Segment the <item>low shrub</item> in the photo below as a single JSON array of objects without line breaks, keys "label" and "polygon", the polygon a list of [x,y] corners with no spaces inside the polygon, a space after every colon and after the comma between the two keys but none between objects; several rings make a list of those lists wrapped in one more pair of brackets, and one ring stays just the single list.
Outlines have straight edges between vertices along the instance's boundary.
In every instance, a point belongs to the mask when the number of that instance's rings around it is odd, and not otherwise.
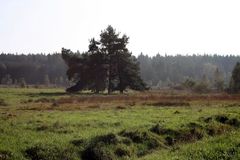
[{"label": "low shrub", "polygon": [[95,144],[90,146],[85,149],[82,154],[81,158],[84,160],[113,160],[115,159],[113,153],[102,143],[97,143]]},{"label": "low shrub", "polygon": [[226,123],[232,126],[236,127],[240,127],[240,120],[236,118],[231,118],[233,119],[229,119]]},{"label": "low shrub", "polygon": [[136,152],[137,156],[143,156],[147,154],[152,152],[153,150],[158,148],[162,146],[164,146],[163,145],[159,139],[155,136],[149,132],[145,131],[141,131],[137,130],[129,131],[123,130],[125,131],[120,132],[120,135],[127,138],[131,139],[131,140],[134,144],[136,148]]},{"label": "low shrub", "polygon": [[216,125],[211,124],[213,125],[208,125],[206,131],[207,129],[207,134],[211,136],[221,135],[222,134],[227,132],[228,131],[232,130],[231,126],[223,124],[219,125],[215,124]]},{"label": "low shrub", "polygon": [[137,131],[139,130],[128,131],[124,130],[118,134],[115,134],[111,133],[106,135],[100,136],[98,136],[92,139],[91,140],[89,144],[86,148],[82,153],[82,159],[85,160],[108,160],[119,159],[119,157],[129,157],[142,156],[153,151],[155,149],[161,146],[161,142],[152,134],[146,131]]},{"label": "low shrub", "polygon": [[160,135],[164,135],[177,136],[180,134],[178,131],[170,129],[167,129],[162,127],[158,124],[157,124],[151,128],[150,127],[150,131],[156,134]]},{"label": "low shrub", "polygon": [[96,141],[99,142],[103,142],[105,144],[117,144],[119,141],[117,135],[116,135],[112,133],[109,134],[100,136],[99,135],[96,139]]},{"label": "low shrub", "polygon": [[45,144],[38,144],[36,145],[26,149],[25,151],[25,155],[26,157],[31,159],[32,160],[72,160],[76,159],[77,156],[76,155],[73,148],[69,148],[65,149],[59,148],[57,146]]}]

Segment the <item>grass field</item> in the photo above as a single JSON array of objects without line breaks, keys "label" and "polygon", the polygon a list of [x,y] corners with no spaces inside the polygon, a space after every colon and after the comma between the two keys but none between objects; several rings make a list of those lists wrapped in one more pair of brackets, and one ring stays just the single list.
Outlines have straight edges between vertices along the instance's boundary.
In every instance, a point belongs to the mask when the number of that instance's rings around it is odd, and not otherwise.
[{"label": "grass field", "polygon": [[87,160],[141,159],[148,160],[162,160],[177,159],[181,160],[192,159],[200,160],[204,159],[209,160],[224,159],[240,159],[240,95],[216,94],[202,95],[180,92],[155,92],[133,93],[122,95],[93,95],[86,93],[71,95],[66,94],[63,89],[38,89],[28,88],[24,89],[8,88],[0,88],[0,160],[24,160],[28,159],[39,160],[74,160],[80,159]]}]

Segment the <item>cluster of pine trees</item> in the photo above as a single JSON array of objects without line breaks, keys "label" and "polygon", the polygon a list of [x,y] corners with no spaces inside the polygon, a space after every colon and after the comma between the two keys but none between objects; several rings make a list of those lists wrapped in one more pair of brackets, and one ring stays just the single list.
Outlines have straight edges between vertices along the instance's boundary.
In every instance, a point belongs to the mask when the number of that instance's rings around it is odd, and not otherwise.
[{"label": "cluster of pine trees", "polygon": [[[196,82],[200,81],[207,82],[210,87],[215,87],[217,79],[220,79],[219,85],[220,84],[224,81],[224,86],[228,87],[231,80],[232,72],[237,62],[240,62],[240,56],[203,55],[192,55],[186,56],[180,55],[174,56],[166,55],[164,56],[158,55],[151,57],[141,54],[136,58],[138,59],[133,58],[136,62],[140,64],[140,71],[141,77],[148,86],[162,88],[170,85],[176,85],[185,82],[188,84],[188,79]],[[66,75],[67,67],[69,67],[65,64],[61,54],[25,54],[27,55],[8,54],[2,53],[0,56],[0,84],[3,85],[42,85],[53,84],[59,86],[67,86],[69,82]],[[81,54],[78,51],[77,54]]]},{"label": "cluster of pine trees", "polygon": [[125,35],[120,36],[112,26],[108,26],[105,30],[101,32],[99,41],[96,41],[94,38],[90,40],[89,49],[87,52],[81,54],[79,53],[74,53],[68,49],[62,49],[62,56],[68,66],[67,75],[70,81],[74,82],[76,84],[66,90],[69,92],[74,92],[85,89],[95,91],[93,92],[98,93],[107,89],[109,94],[110,93],[117,90],[121,93],[127,88],[138,90],[145,90],[146,86],[141,78],[139,64],[136,58],[131,54],[127,48],[129,38]]},{"label": "cluster of pine trees", "polygon": [[239,72],[235,71],[240,61],[240,56],[226,55],[228,56],[216,55],[178,55],[174,56],[170,55],[162,55],[158,54],[151,57],[146,54],[140,54],[136,59],[127,48],[129,37],[116,32],[110,25],[107,29],[101,32],[99,41],[91,38],[88,51],[82,53],[78,52],[75,53],[67,49],[62,49],[62,53],[46,54],[6,54],[4,53],[0,54],[0,86],[11,85],[15,85],[26,86],[24,85],[69,86],[76,84],[68,89],[70,92],[87,89],[97,93],[106,89],[110,93],[118,89],[121,93],[127,88],[138,90],[143,90],[147,87],[155,88],[174,87],[182,86],[188,88],[199,90],[213,89],[222,90],[228,88],[235,93],[235,88],[240,88],[238,81],[240,81]]},{"label": "cluster of pine trees", "polygon": [[240,92],[240,62],[237,62],[237,63],[234,68],[232,72],[231,80],[230,81],[229,92],[233,93],[237,93]]}]

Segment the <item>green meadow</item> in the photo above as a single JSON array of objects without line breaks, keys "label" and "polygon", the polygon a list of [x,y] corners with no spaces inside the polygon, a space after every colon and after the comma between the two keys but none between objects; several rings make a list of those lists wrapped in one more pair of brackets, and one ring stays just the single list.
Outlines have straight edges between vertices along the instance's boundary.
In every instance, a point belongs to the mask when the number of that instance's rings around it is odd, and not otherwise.
[{"label": "green meadow", "polygon": [[[167,160],[171,159],[180,160],[192,159],[199,160],[205,159],[210,160],[223,159],[221,160],[240,159],[240,99],[234,98],[219,99],[215,98],[200,98],[207,95],[198,95],[194,98],[189,94],[184,93],[183,97],[188,97],[181,101],[181,97],[176,100],[179,93],[170,93],[168,97],[163,100],[161,94],[156,93],[145,99],[142,97],[152,93],[148,92],[144,93],[138,100],[135,93],[130,93],[124,98],[117,98],[122,95],[115,94],[113,99],[106,98],[108,95],[93,95],[86,93],[81,93],[73,95],[69,95],[65,93],[64,89],[4,88],[0,88],[0,160],[78,160],[82,159],[97,160],[133,159],[156,160]],[[130,96],[135,96],[134,102],[129,103]],[[89,101],[84,101],[84,97]],[[125,104],[125,99],[129,100]],[[94,100],[90,101],[93,96]]]}]

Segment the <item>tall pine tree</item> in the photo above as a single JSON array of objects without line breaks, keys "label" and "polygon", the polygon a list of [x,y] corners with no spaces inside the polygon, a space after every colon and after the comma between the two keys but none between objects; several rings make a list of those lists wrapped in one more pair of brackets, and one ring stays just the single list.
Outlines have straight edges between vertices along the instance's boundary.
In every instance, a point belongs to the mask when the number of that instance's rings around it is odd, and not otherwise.
[{"label": "tall pine tree", "polygon": [[238,62],[237,62],[232,72],[232,75],[230,83],[230,89],[232,93],[236,93],[240,91],[240,63]]},{"label": "tall pine tree", "polygon": [[89,72],[88,73],[90,77],[89,82],[90,80],[91,85],[88,88],[96,93],[98,93],[105,90],[106,81],[107,77],[107,68],[105,60],[106,60],[106,56],[100,51],[99,47],[100,43],[93,38],[90,41],[88,54],[89,58],[88,64],[89,68]]},{"label": "tall pine tree", "polygon": [[75,54],[69,50],[63,49],[62,52],[62,56],[66,63],[69,67],[67,74],[69,79],[76,83],[75,85],[66,90],[70,92],[74,92],[79,90],[88,89],[93,91],[97,93],[106,89],[107,88],[109,95],[112,91],[119,90],[121,93],[128,88],[136,90],[143,90],[147,88],[140,76],[139,64],[136,58],[128,51],[127,46],[129,38],[126,35],[120,36],[120,33],[116,33],[116,31],[113,27],[109,26],[105,30],[101,32],[100,37],[100,42],[96,41],[94,38],[90,40],[89,51],[83,54]]}]

